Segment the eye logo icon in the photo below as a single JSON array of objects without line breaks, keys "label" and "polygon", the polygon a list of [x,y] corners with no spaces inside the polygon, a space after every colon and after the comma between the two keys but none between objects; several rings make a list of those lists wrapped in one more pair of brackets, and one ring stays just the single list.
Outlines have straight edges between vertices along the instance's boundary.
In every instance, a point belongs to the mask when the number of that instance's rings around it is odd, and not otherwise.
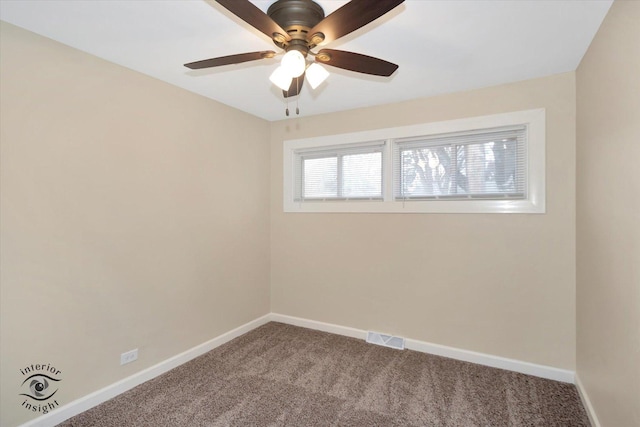
[{"label": "eye logo icon", "polygon": [[34,374],[25,379],[21,386],[24,386],[28,383],[29,392],[19,394],[38,401],[43,401],[49,399],[57,392],[57,388],[51,385],[56,383],[53,382],[61,381],[44,374]]},{"label": "eye logo icon", "polygon": [[61,405],[57,400],[51,399],[58,391],[58,383],[61,379],[62,372],[50,364],[31,364],[19,370],[24,378],[20,387],[20,396],[25,396],[24,401],[20,404],[24,409],[33,412],[45,414]]}]

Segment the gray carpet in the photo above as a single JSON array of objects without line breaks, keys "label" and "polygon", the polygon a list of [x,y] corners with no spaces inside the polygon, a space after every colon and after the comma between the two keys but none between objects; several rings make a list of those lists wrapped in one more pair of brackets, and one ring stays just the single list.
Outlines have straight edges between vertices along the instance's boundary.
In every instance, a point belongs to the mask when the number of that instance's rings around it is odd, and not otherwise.
[{"label": "gray carpet", "polygon": [[407,350],[401,351],[368,344],[360,340],[278,323],[269,323],[173,370],[66,421],[61,426],[390,426],[590,426],[576,390],[572,385]]}]

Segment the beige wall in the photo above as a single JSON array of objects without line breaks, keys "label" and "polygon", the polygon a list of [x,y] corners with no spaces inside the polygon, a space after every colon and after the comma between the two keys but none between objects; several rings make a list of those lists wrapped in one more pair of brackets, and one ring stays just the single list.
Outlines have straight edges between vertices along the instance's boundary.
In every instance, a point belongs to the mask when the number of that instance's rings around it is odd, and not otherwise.
[{"label": "beige wall", "polygon": [[[272,311],[352,327],[391,333],[426,341],[571,370],[575,369],[575,74],[567,73],[535,80],[391,105],[272,123],[271,287]],[[359,131],[515,111],[546,107],[547,121],[547,213],[538,215],[514,214],[322,214],[282,213],[282,174],[283,140]]]},{"label": "beige wall", "polygon": [[640,155],[640,1],[615,1],[577,71],[577,360],[577,372],[603,427],[628,427],[640,425],[640,176],[637,165]]},{"label": "beige wall", "polygon": [[[37,416],[20,407],[22,374],[18,370],[33,363],[51,363],[63,372],[56,401],[65,404],[175,355],[269,312],[269,168],[268,123],[262,120],[3,23],[1,27],[1,242],[1,425],[9,427]],[[119,353],[138,347],[139,361],[119,367]]]}]

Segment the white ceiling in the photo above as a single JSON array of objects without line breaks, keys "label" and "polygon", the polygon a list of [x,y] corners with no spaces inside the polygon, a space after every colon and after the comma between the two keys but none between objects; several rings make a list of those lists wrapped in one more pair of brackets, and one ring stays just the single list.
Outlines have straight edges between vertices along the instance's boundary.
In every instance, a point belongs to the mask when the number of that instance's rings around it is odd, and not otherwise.
[{"label": "white ceiling", "polygon": [[[406,0],[403,4],[376,21],[326,46],[373,56],[398,64],[400,68],[389,78],[372,76],[326,67],[331,73],[329,79],[314,91],[306,84],[298,100],[301,116],[307,116],[442,94],[522,80],[575,70],[611,5],[613,0],[506,0],[443,1]],[[185,68],[184,63],[225,55],[263,50],[278,50],[266,36],[243,22],[212,0],[0,0],[0,19],[115,63],[202,95],[268,120],[285,119],[285,102],[281,92],[267,78],[278,65],[279,57],[271,59],[196,71]],[[328,14],[344,4],[344,0],[316,0]],[[272,1],[253,0],[254,4],[265,12]],[[295,97],[290,105],[295,110]]]}]

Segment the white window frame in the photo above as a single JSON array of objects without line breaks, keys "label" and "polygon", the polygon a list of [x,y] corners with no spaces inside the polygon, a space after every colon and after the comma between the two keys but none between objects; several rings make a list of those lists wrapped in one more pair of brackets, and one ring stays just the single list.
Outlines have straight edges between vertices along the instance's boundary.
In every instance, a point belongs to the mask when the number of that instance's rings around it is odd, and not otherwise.
[{"label": "white window frame", "polygon": [[[284,141],[283,146],[283,204],[284,212],[337,213],[538,213],[545,213],[545,108],[513,112],[408,126]],[[393,192],[394,140],[448,133],[487,129],[519,125],[526,125],[527,139],[527,162],[526,166],[527,180],[526,199],[500,200],[473,199],[469,200],[395,200]],[[296,152],[346,144],[357,144],[369,141],[385,141],[383,157],[383,200],[299,201],[295,201],[295,162]]]}]

